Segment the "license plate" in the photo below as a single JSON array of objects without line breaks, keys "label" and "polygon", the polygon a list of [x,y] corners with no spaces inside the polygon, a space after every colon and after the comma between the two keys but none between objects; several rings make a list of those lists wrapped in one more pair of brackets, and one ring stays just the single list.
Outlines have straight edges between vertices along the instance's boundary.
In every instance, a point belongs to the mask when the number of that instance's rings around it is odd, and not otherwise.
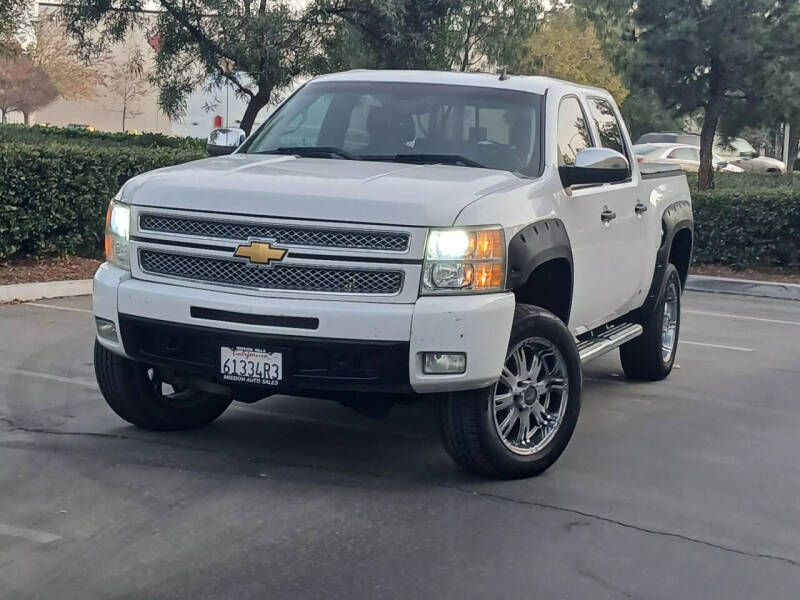
[{"label": "license plate", "polygon": [[220,347],[220,374],[223,380],[238,383],[275,386],[279,384],[282,379],[283,355],[279,352],[269,352],[263,349],[244,347]]}]

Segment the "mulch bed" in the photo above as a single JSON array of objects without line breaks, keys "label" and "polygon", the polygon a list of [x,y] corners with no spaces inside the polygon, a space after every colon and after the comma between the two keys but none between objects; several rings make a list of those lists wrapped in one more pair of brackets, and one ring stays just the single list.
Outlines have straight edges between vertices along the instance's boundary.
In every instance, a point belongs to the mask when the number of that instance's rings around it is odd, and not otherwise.
[{"label": "mulch bed", "polygon": [[[98,259],[75,256],[41,258],[25,257],[13,257],[0,262],[0,285],[20,283],[86,279],[91,279],[102,261]],[[800,267],[765,267],[737,269],[721,265],[693,265],[691,269],[692,274],[770,281],[776,282],[800,283]]]},{"label": "mulch bed", "polygon": [[720,265],[693,265],[690,271],[692,274],[722,277],[768,281],[775,282],[800,284],[800,267],[764,267],[737,269],[728,266]]},{"label": "mulch bed", "polygon": [[91,279],[102,261],[97,259],[74,256],[40,258],[26,257],[14,257],[4,260],[0,260],[0,285],[10,284],[87,279]]}]

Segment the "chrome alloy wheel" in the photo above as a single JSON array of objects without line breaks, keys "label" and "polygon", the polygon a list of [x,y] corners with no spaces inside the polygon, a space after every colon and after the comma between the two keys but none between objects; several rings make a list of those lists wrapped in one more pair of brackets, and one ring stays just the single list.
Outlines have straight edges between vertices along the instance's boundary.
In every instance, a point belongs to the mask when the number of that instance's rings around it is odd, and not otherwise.
[{"label": "chrome alloy wheel", "polygon": [[676,344],[678,316],[679,309],[678,304],[678,300],[679,294],[676,281],[672,280],[668,285],[665,296],[665,302],[662,320],[662,359],[665,363],[669,362],[673,354]]},{"label": "chrome alloy wheel", "polygon": [[530,455],[540,451],[552,440],[562,422],[566,410],[569,391],[568,373],[565,359],[556,346],[544,338],[533,337],[522,341],[511,350],[490,400],[496,431],[505,446],[515,454]]}]

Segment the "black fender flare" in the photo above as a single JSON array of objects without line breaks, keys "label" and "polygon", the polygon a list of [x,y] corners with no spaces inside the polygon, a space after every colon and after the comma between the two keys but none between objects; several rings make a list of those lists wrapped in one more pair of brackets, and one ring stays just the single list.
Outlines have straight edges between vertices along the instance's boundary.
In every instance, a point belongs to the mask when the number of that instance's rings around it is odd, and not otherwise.
[{"label": "black fender flare", "polygon": [[691,203],[685,200],[681,200],[668,205],[662,214],[662,234],[661,243],[657,253],[654,273],[645,303],[640,310],[644,312],[650,312],[654,307],[669,258],[674,238],[679,231],[688,229],[692,235],[692,242],[694,242],[694,222]]},{"label": "black fender flare", "polygon": [[548,218],[529,224],[515,234],[508,244],[506,290],[513,290],[523,286],[537,267],[553,259],[564,259],[569,263],[570,273],[570,305],[572,298],[574,271],[571,244],[564,223],[558,218]]}]

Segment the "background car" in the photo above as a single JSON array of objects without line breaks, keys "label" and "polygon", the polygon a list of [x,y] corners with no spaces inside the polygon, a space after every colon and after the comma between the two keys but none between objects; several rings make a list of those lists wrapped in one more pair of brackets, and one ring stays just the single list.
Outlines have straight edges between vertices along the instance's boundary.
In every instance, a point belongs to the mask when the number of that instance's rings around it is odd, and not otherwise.
[{"label": "background car", "polygon": [[[700,163],[699,147],[683,144],[650,143],[652,144],[637,144],[632,147],[638,162],[654,162],[680,165],[682,169],[688,172],[698,172]],[[745,170],[736,165],[731,164],[715,154],[713,158],[714,170],[735,173],[741,173]]]},{"label": "background car", "polygon": [[[742,138],[732,138],[726,142],[718,135],[715,139],[714,151],[720,158],[749,172],[772,174],[781,174],[787,172],[785,163],[777,159],[761,156],[757,150],[748,142]],[[653,132],[642,135],[637,141],[636,145],[663,143],[676,144],[682,144],[699,148],[700,142],[700,135],[678,132]]]}]

